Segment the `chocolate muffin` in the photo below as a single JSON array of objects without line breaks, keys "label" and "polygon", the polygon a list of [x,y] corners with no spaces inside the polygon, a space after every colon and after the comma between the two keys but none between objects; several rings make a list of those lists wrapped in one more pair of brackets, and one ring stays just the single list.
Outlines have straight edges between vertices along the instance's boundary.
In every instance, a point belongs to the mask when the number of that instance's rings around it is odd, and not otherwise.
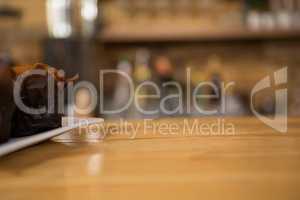
[{"label": "chocolate muffin", "polygon": [[[40,69],[45,70],[47,75],[31,75],[26,78],[23,83],[21,89],[21,95],[22,101],[27,107],[32,108],[39,109],[44,107],[48,110],[49,109],[48,104],[48,76],[52,76],[54,79],[54,101],[52,106],[54,112],[47,112],[40,114],[33,114],[27,113],[23,111],[17,107],[14,113],[13,118],[12,137],[18,137],[29,136],[60,127],[63,114],[58,112],[58,103],[57,99],[58,92],[57,85],[58,81],[62,83],[65,83],[70,80],[67,80],[63,77],[59,77],[56,69],[43,64],[36,64],[36,65],[23,68],[14,68],[17,76],[23,73],[27,69],[29,68],[29,70]],[[63,84],[66,86],[68,84]],[[67,92],[64,93],[67,94]]]}]

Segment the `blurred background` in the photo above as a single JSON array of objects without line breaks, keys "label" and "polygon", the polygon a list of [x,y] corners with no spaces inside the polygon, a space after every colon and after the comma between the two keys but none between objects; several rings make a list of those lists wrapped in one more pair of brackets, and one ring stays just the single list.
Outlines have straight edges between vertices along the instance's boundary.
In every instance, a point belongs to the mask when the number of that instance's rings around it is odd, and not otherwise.
[{"label": "blurred background", "polygon": [[[235,81],[235,86],[228,90],[226,94],[227,102],[225,115],[236,116],[251,115],[249,108],[251,90],[258,81],[264,77],[271,74],[277,69],[288,66],[288,101],[288,110],[290,116],[300,115],[300,57],[300,0],[25,0],[0,0],[0,65],[6,65],[11,66],[44,62],[50,65],[64,69],[69,77],[79,73],[82,80],[92,81],[99,88],[99,69],[120,69],[132,77],[136,85],[148,80],[161,84],[171,81],[178,81],[182,87],[184,95],[187,95],[186,86],[186,69],[191,69],[191,84],[192,88],[202,81],[211,81],[221,88],[221,83]],[[119,108],[128,98],[128,86],[126,80],[116,76],[112,76],[104,80],[103,92],[105,97],[102,103],[106,109]],[[190,112],[183,111],[167,114],[162,112],[154,115],[143,115],[133,105],[120,114],[106,116],[96,112],[91,115],[109,118],[135,118],[175,116],[196,116],[201,115],[192,107]],[[255,107],[261,113],[268,115],[274,115],[274,88],[270,88],[255,97]],[[204,110],[220,107],[221,98],[203,100],[197,102]],[[140,104],[145,110],[158,107],[159,102],[152,100],[141,100]],[[178,99],[168,99],[165,107],[172,111],[178,106]],[[162,88],[162,97],[178,92],[175,87]],[[88,94],[82,90],[77,96],[77,101],[83,104]],[[214,94],[210,87],[201,89],[203,94]],[[154,94],[150,87],[142,90],[142,94]],[[187,106],[186,98],[183,98],[183,106]]]}]

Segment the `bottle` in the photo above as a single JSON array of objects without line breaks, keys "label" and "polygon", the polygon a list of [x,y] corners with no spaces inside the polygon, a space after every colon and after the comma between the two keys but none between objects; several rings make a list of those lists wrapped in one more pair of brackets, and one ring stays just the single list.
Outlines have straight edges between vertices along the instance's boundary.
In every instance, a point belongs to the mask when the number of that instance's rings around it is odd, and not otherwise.
[{"label": "bottle", "polygon": [[150,64],[150,54],[148,50],[142,49],[140,50],[138,50],[136,54],[136,60],[135,65],[134,76],[135,82],[139,84],[140,83],[144,81],[152,79],[151,78],[151,72],[149,62]]},{"label": "bottle", "polygon": [[[136,53],[135,67],[133,75],[135,85],[137,86],[141,84],[146,81],[150,80],[152,76],[152,74],[150,68],[150,54],[148,50],[144,49],[139,49]],[[130,112],[131,117],[136,118],[140,118],[145,116],[145,113],[142,113],[135,105],[134,107]],[[144,109],[145,111],[148,104],[147,99],[143,98],[138,98],[140,99],[135,99],[135,103],[138,103],[139,107]],[[146,95],[149,93],[148,88],[144,87],[142,87],[137,95]]]},{"label": "bottle", "polygon": [[[119,77],[116,84],[116,87],[113,98],[112,105],[114,109],[120,109],[130,101],[130,86],[128,82],[125,78]],[[117,68],[118,72],[121,72],[127,74],[129,78],[130,77],[132,76],[132,65],[127,59],[123,59],[118,63]],[[125,116],[129,113],[125,113],[128,111],[123,112],[119,113],[119,117],[127,117]]]}]

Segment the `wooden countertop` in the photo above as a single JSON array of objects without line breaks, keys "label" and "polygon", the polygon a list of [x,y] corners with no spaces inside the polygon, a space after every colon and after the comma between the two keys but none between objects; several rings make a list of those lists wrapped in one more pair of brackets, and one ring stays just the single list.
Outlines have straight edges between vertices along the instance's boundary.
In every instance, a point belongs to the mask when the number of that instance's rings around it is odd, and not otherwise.
[{"label": "wooden countertop", "polygon": [[[132,122],[136,127],[140,123],[135,139],[131,139],[127,134],[123,134],[125,129],[118,130],[115,126],[125,126],[119,122],[105,122],[107,136],[103,142],[90,142],[84,141],[83,136],[64,141],[60,139],[47,142],[10,155],[0,158],[0,198],[4,200],[17,199],[68,199],[72,200],[91,199],[228,199],[290,199],[300,200],[300,118],[289,118],[289,133],[277,133],[254,118],[226,118],[224,124],[233,123],[235,134],[182,134],[184,127],[184,119],[159,119],[151,122],[157,124],[178,124],[181,128],[173,134],[158,134],[156,129],[148,129],[144,133],[145,124],[141,121]],[[206,123],[210,124],[217,123],[217,118],[201,118],[199,119],[189,119],[188,123],[194,120],[201,124]]]}]

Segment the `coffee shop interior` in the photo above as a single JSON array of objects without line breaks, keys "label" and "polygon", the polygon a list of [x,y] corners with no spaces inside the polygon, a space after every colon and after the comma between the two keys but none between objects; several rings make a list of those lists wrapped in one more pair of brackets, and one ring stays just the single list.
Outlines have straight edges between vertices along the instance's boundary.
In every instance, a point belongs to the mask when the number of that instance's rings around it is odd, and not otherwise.
[{"label": "coffee shop interior", "polygon": [[[297,100],[300,94],[298,79],[300,59],[300,1],[296,0],[180,0],[176,1],[166,0],[41,0],[0,0],[0,28],[1,40],[0,53],[1,65],[17,66],[41,62],[64,70],[68,76],[79,75],[81,80],[89,81],[96,87],[98,94],[102,94],[103,98],[98,98],[98,107],[88,115],[107,118],[154,118],[178,116],[202,116],[194,104],[190,105],[186,97],[195,90],[200,82],[210,82],[219,87],[234,83],[226,89],[226,93],[213,98],[201,98],[194,101],[202,110],[219,109],[225,97],[225,109],[212,115],[244,116],[252,115],[250,108],[251,91],[259,80],[284,67],[288,67],[288,115],[299,115],[300,111]],[[107,73],[103,78],[103,84],[100,86],[100,70],[117,69],[128,74],[135,88],[145,81],[151,81],[161,87],[165,83],[172,81],[178,83],[183,98],[168,98],[165,102],[164,108],[173,112],[157,112],[147,115],[131,105],[119,113],[107,114],[103,110],[115,110],[125,105],[129,98],[129,81],[123,76]],[[253,102],[255,109],[260,113],[271,116],[276,112],[274,86],[255,96]],[[144,111],[159,107],[159,100],[150,98],[139,99],[138,103]],[[161,98],[178,93],[179,89],[173,85],[165,87],[161,92]],[[196,90],[203,96],[216,93],[208,84]],[[154,94],[153,87],[142,87],[138,92],[148,95]],[[82,102],[89,94],[80,91],[76,97],[76,102]]]},{"label": "coffee shop interior", "polygon": [[[300,0],[0,0],[0,200],[37,199],[51,200],[56,199],[76,200],[89,199],[225,199],[300,200],[300,118]],[[20,88],[18,80],[35,69],[42,69],[49,76],[30,76]],[[18,105],[20,101],[34,109],[49,108],[49,112],[32,113]],[[73,90],[66,90],[65,83],[73,85]],[[48,83],[57,83],[52,91]],[[64,113],[51,112],[56,107]],[[87,87],[74,88],[80,84]],[[51,105],[51,97],[55,98]]]}]

